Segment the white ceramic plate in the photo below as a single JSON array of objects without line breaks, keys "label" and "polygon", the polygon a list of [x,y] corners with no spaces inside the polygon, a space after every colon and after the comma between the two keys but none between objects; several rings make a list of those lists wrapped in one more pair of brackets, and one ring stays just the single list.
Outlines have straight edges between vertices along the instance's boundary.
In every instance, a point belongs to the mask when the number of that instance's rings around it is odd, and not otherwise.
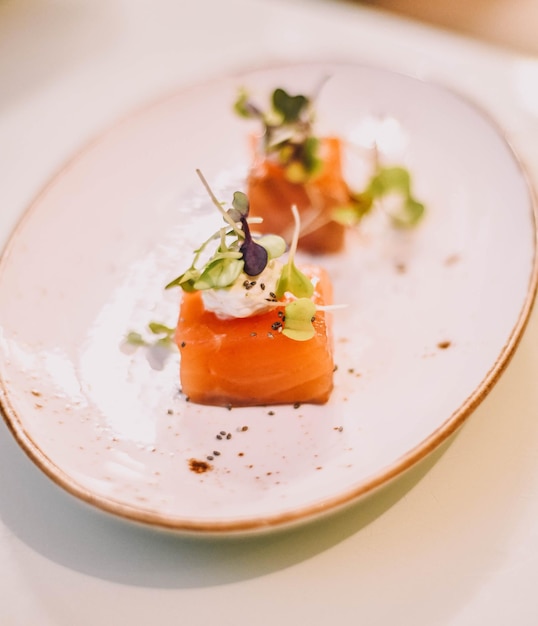
[{"label": "white ceramic plate", "polygon": [[[137,113],[115,126],[74,158],[35,200],[11,239],[0,266],[0,399],[8,424],[25,451],[53,480],[81,499],[120,516],[181,531],[219,533],[260,530],[306,520],[354,500],[409,468],[454,432],[493,385],[514,350],[527,320],[536,289],[535,222],[532,195],[515,156],[494,125],[477,109],[444,88],[374,68],[334,64],[307,64],[268,69],[194,86]],[[129,330],[142,330],[150,319],[175,324],[180,292],[164,292],[162,286],[184,269],[202,232],[216,217],[193,171],[201,167],[219,197],[227,200],[242,183],[249,161],[246,135],[252,128],[230,111],[238,86],[246,86],[261,100],[277,85],[309,94],[326,75],[331,76],[318,99],[319,132],[335,132],[361,145],[374,132],[385,160],[403,162],[413,173],[416,193],[428,204],[427,218],[413,233],[394,232],[379,214],[348,240],[346,253],[323,260],[333,277],[337,300],[350,306],[335,314],[336,388],[327,406],[226,409],[189,404],[178,392],[178,355],[172,352],[162,363],[159,354],[142,349],[128,355],[121,340]],[[359,176],[363,155],[360,149],[352,176]],[[197,474],[198,461],[209,462],[211,469]]]}]

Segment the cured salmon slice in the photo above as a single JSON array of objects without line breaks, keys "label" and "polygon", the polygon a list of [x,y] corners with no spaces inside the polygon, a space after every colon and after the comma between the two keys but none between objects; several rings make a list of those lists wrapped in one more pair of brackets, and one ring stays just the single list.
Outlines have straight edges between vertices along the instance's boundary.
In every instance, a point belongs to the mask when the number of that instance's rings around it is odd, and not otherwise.
[{"label": "cured salmon slice", "polygon": [[[201,291],[183,293],[175,339],[181,355],[180,377],[183,394],[195,403],[228,407],[304,403],[322,404],[327,402],[333,387],[334,360],[329,312],[317,310],[313,322],[315,333],[312,339],[299,341],[288,338],[281,331],[285,300],[269,312],[244,318],[220,318],[212,312],[205,310]],[[313,300],[318,306],[332,303],[332,287],[327,273],[321,268],[309,267],[301,269],[315,284]]]},{"label": "cured salmon slice", "polygon": [[350,191],[343,177],[342,166],[341,141],[335,137],[320,138],[319,155],[323,164],[320,172],[304,183],[291,182],[286,176],[285,168],[276,161],[261,154],[255,154],[253,165],[249,173],[247,195],[250,201],[250,215],[254,217],[262,217],[264,222],[256,227],[260,232],[278,234],[288,240],[294,226],[290,209],[291,205],[297,205],[301,219],[302,231],[299,240],[299,249],[314,254],[333,253],[341,251],[344,246],[345,226],[333,220],[332,213],[334,208],[349,204],[351,196]]}]

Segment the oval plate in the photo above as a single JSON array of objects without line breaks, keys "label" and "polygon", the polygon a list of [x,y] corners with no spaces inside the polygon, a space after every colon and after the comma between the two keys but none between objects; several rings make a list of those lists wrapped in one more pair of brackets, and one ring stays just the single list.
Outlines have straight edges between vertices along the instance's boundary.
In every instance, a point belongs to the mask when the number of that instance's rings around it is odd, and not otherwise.
[{"label": "oval plate", "polygon": [[[198,533],[253,532],[304,521],[351,502],[381,486],[426,456],[458,428],[489,391],[513,353],[528,318],[536,290],[535,219],[532,194],[517,159],[499,131],[481,111],[445,88],[371,67],[313,63],[259,70],[191,87],[128,117],[82,151],[52,180],[29,209],[10,240],[0,266],[0,400],[8,424],[24,451],[57,483],[81,499],[117,515],[156,526]],[[323,260],[332,275],[337,301],[348,306],[334,314],[336,370],[334,392],[328,405],[261,407],[229,410],[188,404],[178,391],[178,354],[158,347],[131,349],[122,342],[128,331],[145,332],[152,319],[174,326],[180,294],[162,287],[188,266],[193,249],[216,218],[193,170],[201,168],[219,198],[230,201],[233,190],[242,188],[249,161],[247,136],[250,123],[235,117],[231,109],[239,87],[246,86],[261,101],[278,85],[294,93],[311,93],[329,75],[317,102],[319,133],[332,132],[354,141],[356,162],[349,176],[357,176],[368,157],[367,143],[375,136],[384,159],[402,162],[412,172],[416,193],[428,206],[426,219],[412,232],[395,232],[379,212],[348,238],[346,252]]]}]

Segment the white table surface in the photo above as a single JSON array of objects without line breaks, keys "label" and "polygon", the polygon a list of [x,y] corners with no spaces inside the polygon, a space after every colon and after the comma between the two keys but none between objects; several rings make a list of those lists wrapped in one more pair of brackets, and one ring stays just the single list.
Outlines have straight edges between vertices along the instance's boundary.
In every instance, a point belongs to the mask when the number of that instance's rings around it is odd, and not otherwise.
[{"label": "white table surface", "polygon": [[[534,625],[538,622],[538,337],[536,312],[506,373],[450,445],[375,496],[331,518],[295,530],[246,539],[195,540],[162,533],[122,521],[82,504],[47,479],[18,447],[4,423],[0,422],[0,622],[1,626],[178,625],[349,624],[380,625]],[[35,194],[71,153],[128,110],[192,81],[277,60],[348,59],[381,65],[445,83],[470,97],[497,119],[538,183],[538,58],[516,55],[360,6],[323,0],[156,0],[5,0],[0,3],[0,242],[1,246]]]}]

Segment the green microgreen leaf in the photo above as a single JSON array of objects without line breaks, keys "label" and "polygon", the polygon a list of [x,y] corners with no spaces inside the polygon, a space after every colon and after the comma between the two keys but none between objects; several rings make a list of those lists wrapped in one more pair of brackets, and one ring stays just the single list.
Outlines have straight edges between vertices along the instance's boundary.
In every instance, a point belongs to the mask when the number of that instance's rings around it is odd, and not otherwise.
[{"label": "green microgreen leaf", "polygon": [[284,268],[277,284],[276,293],[277,298],[282,297],[287,291],[298,297],[310,297],[313,293],[313,285],[309,278],[293,264],[288,263]]},{"label": "green microgreen leaf", "polygon": [[222,259],[242,259],[243,257],[242,252],[228,249],[224,251],[218,251],[212,256],[211,260],[214,261]]},{"label": "green microgreen leaf", "polygon": [[298,341],[306,341],[312,339],[315,335],[315,330],[312,322],[314,318],[316,310],[316,306],[312,300],[305,297],[293,301],[286,306],[284,317],[285,320],[282,332],[288,338]]},{"label": "green microgreen leaf", "polygon": [[356,226],[362,219],[366,215],[372,210],[374,198],[369,192],[351,195],[349,204],[339,206],[333,209],[332,214],[333,220],[347,227]]},{"label": "green microgreen leaf", "polygon": [[225,258],[221,258],[209,262],[205,267],[200,276],[193,286],[195,290],[200,290],[225,288],[231,286],[237,279],[243,270],[244,264],[243,259]]},{"label": "green microgreen leaf", "polygon": [[[332,213],[332,218],[337,222],[346,226],[356,226],[376,205],[383,204],[394,226],[404,228],[415,226],[421,219],[425,212],[425,206],[413,196],[411,176],[408,170],[400,166],[384,167],[378,167],[363,192],[351,194],[350,203],[335,208]],[[387,209],[388,204],[391,208]]]},{"label": "green microgreen leaf", "polygon": [[421,220],[425,212],[425,206],[419,202],[410,197],[409,197],[402,204],[399,212],[393,213],[390,216],[395,226],[403,228],[413,227]]},{"label": "green microgreen leaf", "polygon": [[393,199],[397,198],[397,210],[390,211],[389,215],[394,225],[403,228],[411,227],[417,224],[422,217],[425,211],[424,205],[413,197],[412,190],[411,177],[409,171],[402,167],[381,167],[371,180],[368,189],[368,193],[381,201],[389,196]]},{"label": "green microgreen leaf", "polygon": [[191,292],[195,290],[194,285],[198,279],[200,275],[200,271],[195,267],[191,267],[185,272],[173,280],[168,283],[165,287],[165,289],[169,289],[177,286],[181,287],[185,292]]},{"label": "green microgreen leaf", "polygon": [[298,243],[300,228],[300,218],[297,208],[294,204],[291,208],[295,223],[293,238],[291,244],[287,262],[284,266],[276,286],[275,293],[278,299],[288,291],[298,298],[304,297],[309,298],[313,295],[314,289],[312,282],[307,276],[295,266],[294,259]]},{"label": "green microgreen leaf", "polygon": [[283,121],[286,123],[293,123],[299,120],[301,115],[308,107],[310,103],[309,99],[302,95],[291,96],[283,88],[277,88],[272,95],[272,102],[274,110],[282,115]]},{"label": "green microgreen leaf", "polygon": [[410,193],[411,183],[409,172],[404,168],[400,167],[380,167],[369,183],[368,191],[375,197],[379,197],[391,192],[399,191],[407,195]]},{"label": "green microgreen leaf", "polygon": [[285,167],[285,175],[287,180],[292,183],[300,184],[304,183],[308,180],[309,176],[309,172],[301,161],[292,161]]},{"label": "green microgreen leaf", "polygon": [[248,216],[249,210],[249,202],[247,196],[243,192],[235,191],[233,196],[232,207],[234,208],[228,210],[228,215],[232,218],[234,222],[240,222],[242,218]]},{"label": "green microgreen leaf", "polygon": [[148,325],[149,330],[154,334],[159,335],[165,335],[169,336],[175,334],[175,329],[164,324],[159,322],[152,321]]},{"label": "green microgreen leaf", "polygon": [[262,117],[262,113],[254,106],[250,100],[248,91],[243,88],[241,88],[238,93],[237,99],[234,104],[234,111],[240,116],[245,118]]},{"label": "green microgreen leaf", "polygon": [[145,341],[140,333],[134,331],[130,331],[127,335],[125,339],[126,343],[135,346],[144,346],[148,343]]},{"label": "green microgreen leaf", "polygon": [[303,163],[307,171],[312,174],[317,172],[322,167],[322,162],[318,155],[320,142],[317,137],[310,136],[305,141],[303,145],[302,158]]},{"label": "green microgreen leaf", "polygon": [[151,348],[155,346],[160,346],[170,348],[174,346],[174,342],[175,328],[166,325],[160,322],[152,321],[148,323],[147,328],[152,336],[150,339],[145,339],[141,333],[134,331],[130,331],[125,338],[125,343],[135,347],[144,347]]},{"label": "green microgreen leaf", "polygon": [[358,212],[353,204],[349,204],[347,205],[341,206],[334,208],[331,214],[334,221],[346,227],[356,226],[360,221],[363,216]]},{"label": "green microgreen leaf", "polygon": [[286,250],[286,245],[285,241],[282,237],[272,234],[268,234],[270,235],[265,235],[257,239],[257,243],[265,248],[268,254],[269,260],[278,258],[284,254]]}]

